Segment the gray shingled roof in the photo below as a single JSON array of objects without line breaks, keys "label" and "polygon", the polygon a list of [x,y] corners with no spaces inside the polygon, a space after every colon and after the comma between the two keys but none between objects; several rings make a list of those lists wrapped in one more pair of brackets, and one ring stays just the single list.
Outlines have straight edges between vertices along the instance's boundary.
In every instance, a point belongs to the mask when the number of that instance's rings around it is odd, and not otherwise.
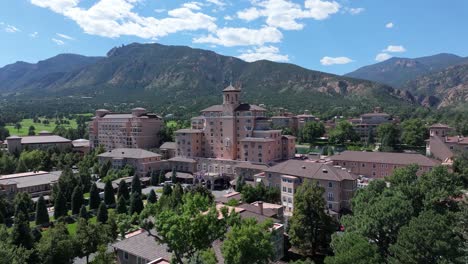
[{"label": "gray shingled roof", "polygon": [[266,174],[270,172],[299,177],[320,180],[329,180],[336,181],[349,180],[353,180],[357,179],[357,176],[345,170],[327,164],[321,163],[317,163],[308,161],[294,160],[287,160],[269,168],[265,170]]},{"label": "gray shingled roof", "polygon": [[429,158],[420,154],[397,153],[385,152],[371,152],[349,151],[345,151],[330,157],[331,160],[336,161],[344,161],[361,162],[384,163],[388,163],[402,165],[407,165],[416,164],[422,166],[436,166],[441,164],[435,160]]},{"label": "gray shingled roof", "polygon": [[[21,139],[21,143],[24,144],[37,144],[56,143],[71,143],[71,140],[55,135],[40,135],[38,136],[28,136],[20,137]],[[8,143],[8,139],[19,138],[14,136],[13,136],[6,139]]]},{"label": "gray shingled roof", "polygon": [[247,138],[243,138],[239,141],[244,142],[271,142],[275,140],[271,138],[266,138],[250,137],[245,137]]},{"label": "gray shingled roof", "polygon": [[203,133],[203,130],[197,129],[180,129],[176,131],[174,132],[176,133]]},{"label": "gray shingled roof", "polygon": [[203,112],[216,112],[223,111],[223,106],[221,105],[213,105],[209,107],[202,110],[200,111]]},{"label": "gray shingled roof", "polygon": [[112,247],[129,253],[133,255],[138,256],[150,261],[160,258],[164,258],[170,260],[172,255],[168,250],[167,245],[163,244],[157,243],[154,237],[148,235],[147,231],[143,231],[142,233],[135,235],[125,239],[113,244]]},{"label": "gray shingled roof", "polygon": [[160,147],[160,149],[171,149],[175,150],[177,147],[176,148],[176,143],[174,142],[167,142],[163,143]]},{"label": "gray shingled roof", "polygon": [[[58,180],[61,174],[61,171],[53,171],[55,172],[43,173],[33,174],[29,176],[26,176],[11,178],[0,179],[0,185],[2,185],[17,184],[17,188],[23,188],[40,185],[49,184]],[[3,176],[7,176],[9,175],[5,175]]]},{"label": "gray shingled roof", "polygon": [[142,149],[126,148],[118,148],[98,155],[99,157],[120,158],[130,158],[137,159],[146,158],[159,157],[162,155]]}]

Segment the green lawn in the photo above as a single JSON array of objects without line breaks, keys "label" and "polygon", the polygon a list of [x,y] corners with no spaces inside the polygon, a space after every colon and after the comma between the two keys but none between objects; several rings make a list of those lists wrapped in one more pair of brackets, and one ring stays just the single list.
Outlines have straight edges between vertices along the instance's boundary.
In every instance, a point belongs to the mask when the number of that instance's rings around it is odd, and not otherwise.
[{"label": "green lawn", "polygon": [[[5,127],[9,130],[10,135],[14,135],[23,136],[28,135],[29,129],[31,125],[35,127],[35,130],[36,134],[44,130],[50,132],[51,132],[55,129],[56,125],[53,119],[49,120],[50,124],[46,125],[41,123],[35,123],[34,124],[33,119],[24,119],[20,122],[21,126],[21,127],[18,131],[15,127],[15,124],[10,124]],[[67,120],[71,123],[69,124],[62,124],[62,126],[67,128],[71,127],[72,128],[76,128],[77,126],[76,120],[72,119],[74,120]],[[41,122],[45,118],[40,118]]]}]

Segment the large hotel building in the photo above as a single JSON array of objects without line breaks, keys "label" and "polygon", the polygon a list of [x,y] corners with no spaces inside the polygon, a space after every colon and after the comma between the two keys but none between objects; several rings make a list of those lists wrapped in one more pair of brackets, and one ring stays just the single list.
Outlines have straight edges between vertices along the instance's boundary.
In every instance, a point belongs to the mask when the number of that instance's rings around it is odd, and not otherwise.
[{"label": "large hotel building", "polygon": [[111,150],[117,148],[137,148],[148,149],[158,147],[159,141],[159,133],[164,124],[162,118],[153,113],[148,113],[146,109],[142,108],[134,108],[131,113],[113,113],[104,109],[100,109],[96,111],[96,115],[90,123],[89,128],[89,136],[91,149],[101,145],[107,150]]},{"label": "large hotel building", "polygon": [[[197,163],[196,171],[205,171],[209,173],[234,174],[233,168],[241,163],[248,164],[271,164],[275,161],[293,158],[295,154],[295,137],[282,135],[280,130],[271,129],[271,121],[266,115],[266,109],[256,105],[241,103],[240,98],[241,90],[231,85],[223,90],[223,104],[209,107],[201,111],[201,116],[192,118],[192,124],[190,129],[183,129],[176,131],[176,157],[171,160],[183,163]],[[178,169],[183,169],[189,167],[182,164]]]}]

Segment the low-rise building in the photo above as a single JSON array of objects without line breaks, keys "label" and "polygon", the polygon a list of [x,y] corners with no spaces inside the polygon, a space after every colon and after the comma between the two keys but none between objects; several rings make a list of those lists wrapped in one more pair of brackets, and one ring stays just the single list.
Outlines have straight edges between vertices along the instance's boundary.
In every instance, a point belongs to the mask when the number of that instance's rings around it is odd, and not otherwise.
[{"label": "low-rise building", "polygon": [[95,115],[89,125],[89,134],[91,149],[101,145],[107,150],[111,150],[115,148],[136,148],[149,149],[158,147],[159,143],[159,133],[163,127],[164,123],[161,117],[153,113],[149,113],[145,108],[135,108],[129,113],[114,113],[104,109],[97,110]]},{"label": "low-rise building", "polygon": [[148,175],[150,172],[155,171],[164,170],[168,169],[168,162],[161,159],[161,155],[156,153],[151,152],[143,149],[127,148],[118,148],[110,151],[105,152],[98,155],[99,161],[102,164],[110,161],[113,169],[120,169],[127,165],[129,165],[135,168],[135,174],[141,177]]},{"label": "low-rise building", "polygon": [[377,134],[377,127],[382,124],[389,123],[398,122],[394,119],[389,114],[381,112],[381,108],[376,108],[373,113],[367,113],[362,115],[358,118],[351,119],[349,120],[353,126],[361,141],[366,142],[370,140],[370,138],[375,138]]},{"label": "low-rise building", "polygon": [[48,172],[44,171],[36,171],[34,172],[19,173],[13,174],[0,176],[0,193],[9,197],[14,197],[18,193],[22,192],[29,193],[33,197],[38,197],[41,195],[48,195],[51,193],[52,187],[58,180],[61,174],[61,171]]},{"label": "low-rise building", "polygon": [[334,163],[332,164],[347,168],[353,173],[357,175],[362,175],[371,178],[382,178],[391,175],[395,169],[405,167],[409,165],[415,164],[419,166],[419,174],[430,171],[434,167],[440,165],[440,162],[420,154],[397,153],[387,152],[372,152],[350,151],[345,151],[332,156],[328,158]]},{"label": "low-rise building", "polygon": [[90,152],[90,141],[86,139],[78,139],[72,141],[73,151],[84,155]]},{"label": "low-rise building", "polygon": [[55,135],[48,133],[42,132],[38,135],[34,136],[14,136],[7,137],[5,143],[7,147],[9,153],[19,153],[24,150],[35,150],[33,149],[46,150],[52,148],[57,149],[61,151],[71,150],[73,146],[71,140]]},{"label": "low-rise building", "polygon": [[450,166],[453,164],[453,160],[456,155],[465,151],[468,151],[468,138],[460,135],[455,136],[451,136],[454,130],[454,129],[446,125],[442,124],[436,124],[429,127],[430,134],[430,138],[426,140],[426,155],[434,158],[440,161],[445,165]]},{"label": "low-rise building", "polygon": [[350,209],[350,201],[357,189],[357,176],[353,173],[344,168],[328,164],[309,161],[295,160],[288,160],[266,169],[263,173],[256,175],[255,183],[262,182],[267,186],[279,188],[281,191],[281,198],[282,204],[286,209],[286,213],[291,213],[294,209],[294,195],[296,188],[306,180],[315,180],[317,184],[325,189],[324,196],[328,208],[333,211],[339,213],[344,209]]},{"label": "low-rise building", "polygon": [[170,159],[174,157],[175,157],[176,153],[177,147],[175,142],[166,142],[162,144],[159,149],[160,149],[160,154],[161,154],[163,159]]}]

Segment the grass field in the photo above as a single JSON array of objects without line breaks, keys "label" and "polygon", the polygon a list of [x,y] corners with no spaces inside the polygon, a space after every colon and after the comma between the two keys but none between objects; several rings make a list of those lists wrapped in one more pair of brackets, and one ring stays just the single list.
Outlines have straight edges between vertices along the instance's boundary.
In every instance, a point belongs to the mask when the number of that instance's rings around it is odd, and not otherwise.
[{"label": "grass field", "polygon": [[[9,130],[10,135],[14,135],[23,136],[28,135],[29,129],[31,125],[35,127],[35,131],[37,135],[40,131],[44,131],[44,130],[52,133],[56,126],[55,122],[53,120],[49,120],[50,124],[46,125],[41,123],[35,123],[34,124],[33,119],[24,119],[20,122],[21,126],[22,127],[18,130],[16,129],[14,124],[10,124],[5,127]],[[76,120],[70,120],[66,119],[71,123],[69,124],[62,124],[63,127],[68,128],[76,128],[77,126]],[[41,122],[45,118],[40,118]]]}]

